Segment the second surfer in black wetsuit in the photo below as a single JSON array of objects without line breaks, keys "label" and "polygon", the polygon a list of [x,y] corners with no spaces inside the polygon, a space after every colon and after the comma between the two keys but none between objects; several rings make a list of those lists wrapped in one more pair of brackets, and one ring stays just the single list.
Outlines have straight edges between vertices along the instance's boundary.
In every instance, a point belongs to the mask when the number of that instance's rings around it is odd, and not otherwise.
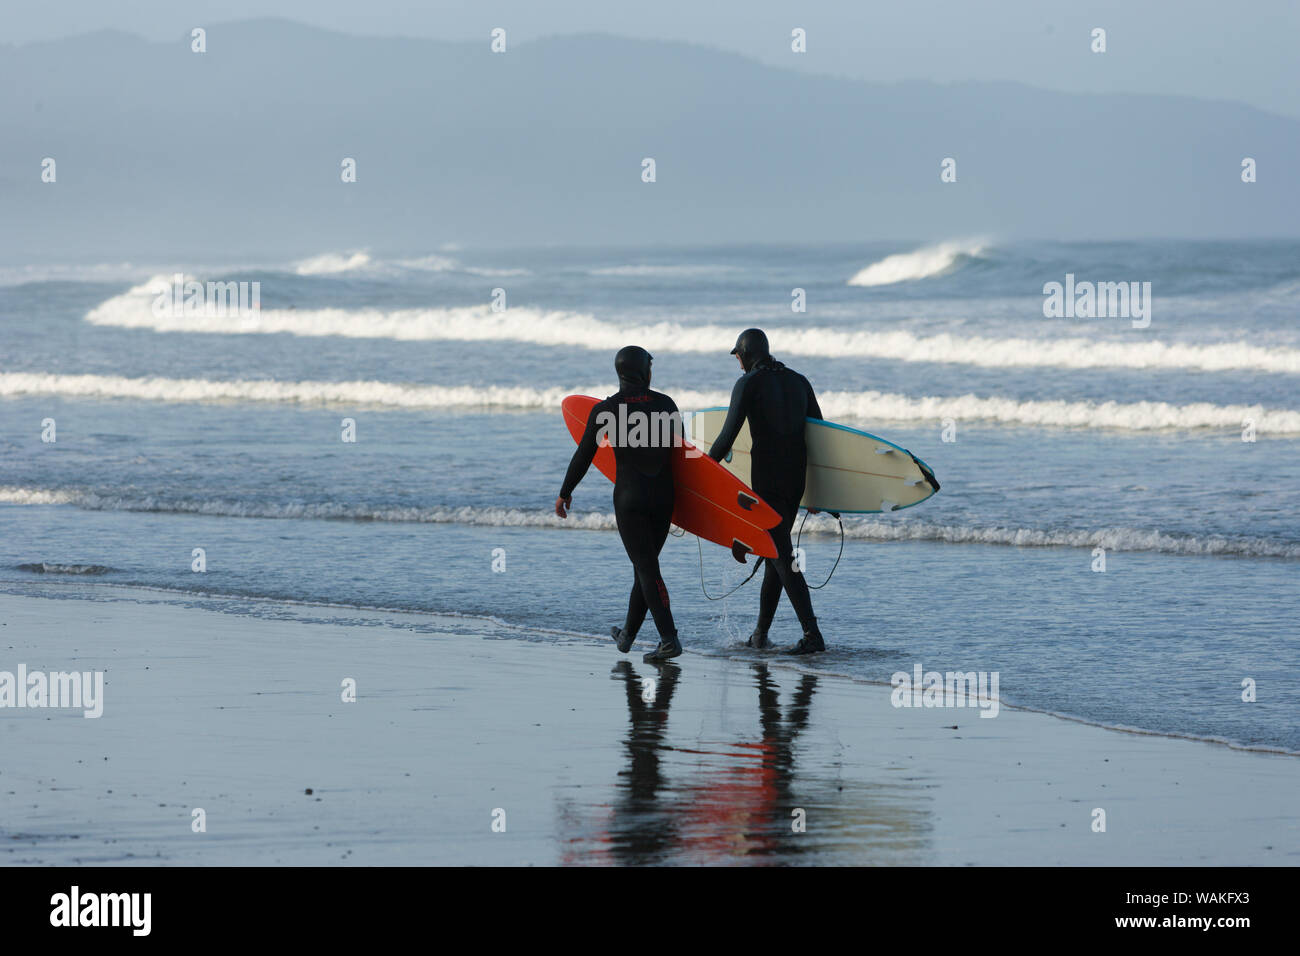
[{"label": "second surfer in black wetsuit", "polygon": [[624,628],[611,628],[620,652],[628,652],[649,610],[661,638],[657,648],[643,657],[647,662],[663,661],[683,653],[669,605],[669,595],[660,573],[658,557],[668,535],[674,503],[672,448],[681,441],[682,429],[679,411],[670,396],[650,390],[652,356],[639,346],[624,347],[614,358],[620,391],[592,407],[583,436],[571,460],[555,508],[558,517],[566,517],[573,491],[589,469],[602,437],[607,435],[617,463],[613,501],[618,531],[635,572]]},{"label": "second surfer in black wetsuit", "polygon": [[823,417],[810,383],[805,377],[772,358],[764,331],[751,328],[740,334],[731,354],[736,354],[745,373],[733,388],[727,419],[708,454],[719,463],[728,455],[742,424],[748,419],[752,443],[751,485],[754,491],[781,515],[782,522],[769,530],[778,552],[777,559],[767,559],[760,594],[759,621],[747,644],[758,649],[769,647],[768,633],[783,587],[802,626],[804,637],[787,653],[808,654],[826,650],[812,607],[809,589],[802,572],[794,568],[790,533],[805,489],[807,462],[805,419]]}]

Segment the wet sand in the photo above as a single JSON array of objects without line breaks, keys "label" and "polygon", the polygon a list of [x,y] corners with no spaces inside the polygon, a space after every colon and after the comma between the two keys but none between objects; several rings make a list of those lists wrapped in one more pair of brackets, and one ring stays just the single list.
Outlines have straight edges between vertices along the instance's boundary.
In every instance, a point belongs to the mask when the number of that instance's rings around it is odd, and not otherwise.
[{"label": "wet sand", "polygon": [[[971,709],[893,708],[889,688],[806,672],[769,655],[727,659],[688,653],[675,664],[652,666],[612,648],[595,640],[560,643],[487,639],[475,621],[410,614],[406,628],[361,612],[259,603],[257,617],[183,606],[152,592],[69,585],[67,592],[101,600],[57,600],[0,593],[0,671],[105,671],[103,716],[86,720],[78,709],[0,709],[1,863],[22,864],[774,864],[1300,864],[1299,759],[1191,741],[1123,733],[1004,707],[990,720]],[[342,702],[342,682],[356,680],[356,702]],[[1093,832],[1094,808],[1106,812],[1106,832]],[[205,811],[206,833],[192,830],[195,807]]]}]

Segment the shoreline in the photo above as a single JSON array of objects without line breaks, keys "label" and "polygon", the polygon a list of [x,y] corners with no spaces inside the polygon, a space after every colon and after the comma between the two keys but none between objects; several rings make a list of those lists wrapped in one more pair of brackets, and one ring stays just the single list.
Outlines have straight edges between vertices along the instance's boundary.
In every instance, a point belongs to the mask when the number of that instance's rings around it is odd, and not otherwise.
[{"label": "shoreline", "polygon": [[[85,720],[79,712],[0,709],[0,731],[8,756],[0,787],[9,799],[0,861],[8,865],[135,863],[158,865],[448,864],[453,865],[722,864],[1153,865],[1300,864],[1300,830],[1291,796],[1300,788],[1300,763],[1196,741],[1115,731],[1008,706],[994,719],[977,719],[968,709],[893,708],[887,686],[755,660],[695,654],[656,668],[585,637],[553,643],[493,639],[482,621],[420,614],[405,628],[351,607],[348,622],[313,621],[305,604],[288,620],[233,614],[163,602],[62,600],[0,592],[0,669],[104,671],[104,716]],[[357,701],[342,703],[340,685],[354,678]],[[192,831],[194,809],[203,809],[206,832]],[[1106,811],[1106,831],[1094,831],[1098,809]]]},{"label": "shoreline", "polygon": [[[522,633],[546,634],[600,648],[606,646],[603,636],[569,630],[516,623],[493,615],[451,612],[437,612],[387,606],[351,604],[262,596],[250,596],[81,579],[62,579],[57,575],[50,581],[32,582],[31,586],[45,586],[75,591],[82,588],[118,592],[139,591],[182,599],[295,607],[313,610],[335,610],[409,618],[431,626],[441,622],[466,622],[476,625],[488,625]],[[1226,738],[1108,723],[1082,716],[1032,706],[998,697],[998,706],[1003,709],[1042,716],[1111,732],[1205,744],[1239,752],[1282,757],[1300,757],[1300,751],[1275,746],[1246,744]],[[686,655],[708,659],[752,663],[760,661],[778,669],[882,688],[892,688],[890,682],[814,667],[815,658],[795,661],[777,652],[762,654],[748,652],[741,646],[730,646],[731,653],[699,650],[686,646]],[[9,595],[46,600],[45,596],[22,593],[30,587],[21,582],[0,581],[0,598]],[[639,643],[626,659],[639,661]],[[127,596],[111,600],[139,603]],[[82,600],[74,594],[62,600]]]}]

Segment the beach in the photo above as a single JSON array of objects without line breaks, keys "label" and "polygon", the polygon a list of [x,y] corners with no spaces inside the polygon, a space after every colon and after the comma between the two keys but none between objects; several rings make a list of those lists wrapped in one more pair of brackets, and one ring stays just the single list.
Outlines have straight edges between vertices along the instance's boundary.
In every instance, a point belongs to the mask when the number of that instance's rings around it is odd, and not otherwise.
[{"label": "beach", "polygon": [[[52,598],[0,593],[0,670],[104,672],[102,716],[87,718],[77,709],[0,709],[3,862],[10,865],[414,865],[759,864],[902,865],[1295,865],[1300,859],[1293,795],[1300,791],[1300,759],[1196,741],[1112,730],[1003,706],[989,719],[974,708],[895,708],[889,687],[830,674],[771,655],[716,657],[690,652],[671,665],[643,664],[644,640],[626,657],[595,637],[540,641],[502,639],[479,621],[449,616],[385,614],[258,601],[257,615],[212,611],[181,595],[71,582]],[[1096,809],[1105,810],[1105,832],[1095,831]],[[348,679],[355,681],[355,702],[343,701]]]},{"label": "beach", "polygon": [[[270,3],[198,18],[185,5],[72,3],[16,8],[0,48],[0,200],[13,227],[0,232],[0,869],[7,929],[149,936],[231,938],[338,943],[342,914],[404,930],[422,917],[408,903],[431,868],[883,867],[842,887],[871,928],[974,926],[1076,940],[1091,929],[1272,929],[1289,895],[1266,885],[1300,864],[1300,179],[1278,173],[1300,152],[1300,95],[1293,48],[1300,7],[1272,0],[1227,30],[1210,4],[1126,5],[1092,18],[1065,4],[822,5],[793,17],[755,5],[658,4],[655,17],[581,3],[479,5]],[[473,872],[440,899],[473,925],[472,906],[555,909],[548,888],[477,890]],[[836,911],[834,894],[771,885],[765,910]],[[682,894],[656,894],[656,914],[681,915]],[[183,115],[217,135],[168,135]]]}]

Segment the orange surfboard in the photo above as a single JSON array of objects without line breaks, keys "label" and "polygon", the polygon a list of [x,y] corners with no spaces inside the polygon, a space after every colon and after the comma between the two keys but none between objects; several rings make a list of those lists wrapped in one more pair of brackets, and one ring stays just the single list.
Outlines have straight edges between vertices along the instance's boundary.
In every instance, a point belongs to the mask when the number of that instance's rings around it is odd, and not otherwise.
[{"label": "orange surfboard", "polygon": [[[780,523],[780,515],[736,477],[689,442],[684,440],[684,445],[674,449],[672,462],[675,491],[672,523],[700,537],[730,548],[737,560],[743,561],[746,553],[773,559],[778,553],[767,529]],[[575,442],[581,442],[592,409],[600,400],[591,396],[571,395],[562,400],[562,409],[566,425]],[[607,439],[602,438],[593,461],[597,468],[613,482],[616,477],[616,459]]]}]

